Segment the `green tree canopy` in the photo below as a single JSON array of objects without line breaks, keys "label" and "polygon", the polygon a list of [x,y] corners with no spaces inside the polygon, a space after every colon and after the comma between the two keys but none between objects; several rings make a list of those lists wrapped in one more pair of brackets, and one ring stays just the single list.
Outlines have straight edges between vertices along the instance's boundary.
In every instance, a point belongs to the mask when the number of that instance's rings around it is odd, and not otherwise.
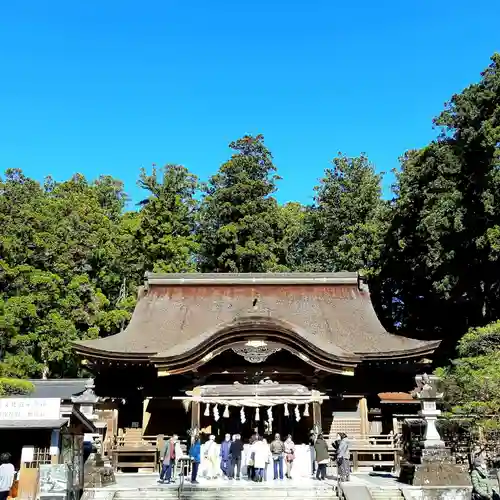
[{"label": "green tree canopy", "polygon": [[450,414],[471,422],[473,425],[488,429],[500,429],[500,320],[482,327],[470,329],[459,342],[458,347],[459,358],[455,360],[450,366],[437,370],[437,374],[443,378],[445,389],[445,400]]},{"label": "green tree canopy", "polygon": [[166,165],[161,171],[161,180],[158,179],[157,169],[153,168],[152,174],[148,175],[144,169],[140,173],[139,186],[148,192],[148,197],[141,202],[142,207],[140,211],[136,235],[136,245],[134,256],[140,264],[139,268],[142,273],[149,271],[160,272],[187,272],[196,270],[196,254],[198,247],[195,232],[195,219],[197,204],[195,198],[198,188],[198,179],[184,167],[179,165]]},{"label": "green tree canopy", "polygon": [[384,233],[386,206],[381,198],[381,184],[382,174],[377,174],[373,165],[364,154],[357,157],[349,157],[340,153],[332,161],[332,168],[327,169],[316,190],[315,204],[309,208],[304,220],[304,239],[308,244],[301,244],[299,268],[309,271],[367,271],[372,269],[379,251],[380,241]]},{"label": "green tree canopy", "polygon": [[[19,170],[9,170],[0,184],[0,331],[0,354],[2,372],[8,376],[37,376],[45,372],[53,376],[71,376],[79,373],[79,367],[72,353],[70,342],[113,333],[130,317],[130,304],[126,294],[118,305],[119,290],[123,277],[116,274],[120,269],[120,250],[116,246],[116,208],[110,211],[110,196],[103,197],[103,184],[100,180],[90,184],[79,174],[68,181],[59,184],[48,178],[43,186],[27,178]],[[117,206],[121,204],[124,196],[119,183],[113,183]]]},{"label": "green tree canopy", "polygon": [[444,110],[435,120],[436,125],[442,128],[441,136],[424,149],[409,152],[403,156],[395,192],[397,197],[392,206],[391,223],[384,242],[384,248],[380,262],[379,288],[381,300],[388,317],[403,330],[421,332],[422,336],[448,338],[451,346],[471,326],[481,326],[500,317],[500,277],[498,259],[500,216],[500,199],[498,195],[500,184],[499,154],[500,136],[500,55],[495,54],[489,67],[483,72],[480,82],[472,85],[453,97]]},{"label": "green tree canopy", "polygon": [[276,268],[278,264],[276,255],[277,245],[275,237],[278,212],[277,200],[272,196],[276,189],[277,176],[271,153],[264,144],[264,136],[246,136],[230,144],[230,148],[235,151],[230,160],[223,164],[216,175],[211,177],[205,188],[199,216],[199,226],[198,231],[200,244],[199,269],[205,272],[265,272]]}]

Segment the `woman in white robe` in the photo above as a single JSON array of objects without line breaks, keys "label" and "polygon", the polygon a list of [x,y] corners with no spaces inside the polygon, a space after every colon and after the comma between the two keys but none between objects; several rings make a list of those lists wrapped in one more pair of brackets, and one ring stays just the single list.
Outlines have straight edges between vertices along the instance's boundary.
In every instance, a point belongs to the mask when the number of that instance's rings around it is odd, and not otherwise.
[{"label": "woman in white robe", "polygon": [[269,459],[269,448],[266,443],[265,444],[261,436],[256,442],[255,442],[253,446],[254,461],[255,473],[255,480],[258,482],[262,482],[264,477],[264,470]]},{"label": "woman in white robe", "polygon": [[204,457],[206,460],[206,479],[215,479],[218,474],[219,448],[215,440],[215,436],[211,435],[207,441],[204,446]]}]

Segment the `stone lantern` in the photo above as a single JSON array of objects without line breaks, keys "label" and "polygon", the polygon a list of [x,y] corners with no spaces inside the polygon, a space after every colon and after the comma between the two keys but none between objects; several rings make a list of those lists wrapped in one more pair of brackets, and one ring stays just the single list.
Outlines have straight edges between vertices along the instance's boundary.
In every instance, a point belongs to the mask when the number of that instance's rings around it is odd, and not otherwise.
[{"label": "stone lantern", "polygon": [[435,448],[445,448],[445,444],[442,440],[440,435],[436,427],[436,422],[441,413],[436,404],[443,399],[442,381],[438,376],[424,374],[415,376],[417,387],[413,393],[414,398],[420,400],[421,408],[419,415],[426,421],[426,429],[423,442],[421,444],[424,449]]},{"label": "stone lantern", "polygon": [[470,478],[466,467],[456,463],[450,452],[441,438],[436,426],[436,422],[442,412],[437,407],[437,403],[443,399],[443,386],[440,377],[424,374],[415,376],[416,387],[412,394],[413,398],[419,401],[421,405],[420,416],[424,426],[419,426],[417,421],[408,422],[409,428],[416,430],[425,428],[423,438],[420,444],[420,453],[413,453],[404,460],[401,465],[400,478],[401,482],[424,488],[432,488],[433,496],[427,496],[423,498],[452,498],[456,500],[470,498]]}]

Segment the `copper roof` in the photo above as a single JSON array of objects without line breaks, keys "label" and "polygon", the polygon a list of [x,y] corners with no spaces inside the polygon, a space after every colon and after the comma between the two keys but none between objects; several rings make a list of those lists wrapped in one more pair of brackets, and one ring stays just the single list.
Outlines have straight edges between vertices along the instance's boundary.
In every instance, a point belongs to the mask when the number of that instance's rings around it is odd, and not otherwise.
[{"label": "copper roof", "polygon": [[271,273],[267,274],[175,274],[169,275],[147,274],[145,288],[141,293],[130,323],[124,331],[109,337],[76,343],[75,350],[86,357],[148,361],[167,366],[193,363],[196,359],[199,365],[203,356],[214,355],[251,336],[264,335],[271,340],[280,341],[292,352],[305,355],[319,365],[335,361],[345,367],[354,366],[364,360],[379,360],[420,356],[432,353],[440,343],[420,341],[388,333],[380,323],[372,306],[368,290],[355,273]]}]

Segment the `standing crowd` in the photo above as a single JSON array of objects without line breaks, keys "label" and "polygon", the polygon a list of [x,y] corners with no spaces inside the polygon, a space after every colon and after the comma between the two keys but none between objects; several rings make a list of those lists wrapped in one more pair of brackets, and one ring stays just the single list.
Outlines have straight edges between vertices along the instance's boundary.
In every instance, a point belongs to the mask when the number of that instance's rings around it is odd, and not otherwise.
[{"label": "standing crowd", "polygon": [[[204,458],[204,470],[206,479],[214,479],[221,475],[224,480],[242,480],[242,462],[244,450],[244,445],[240,435],[235,433],[232,437],[227,433],[224,440],[219,446],[215,440],[215,436],[211,435],[206,443],[202,447],[199,435],[194,437],[188,453],[192,465],[191,470],[191,483],[198,484],[198,474],[202,460]],[[268,467],[272,474],[274,480],[291,479],[294,462],[296,458],[296,447],[290,434],[282,441],[280,434],[275,434],[274,440],[270,443],[256,431],[249,440],[246,459],[247,479],[256,482],[268,481]],[[312,476],[321,481],[326,479],[327,467],[331,459],[328,445],[322,434],[316,434],[311,431],[309,443]],[[162,466],[159,483],[170,483],[176,463],[182,456],[177,434],[166,443],[162,457]],[[350,475],[350,454],[347,436],[340,433],[333,445],[334,460],[336,461],[339,480],[344,481],[349,481]]]}]

